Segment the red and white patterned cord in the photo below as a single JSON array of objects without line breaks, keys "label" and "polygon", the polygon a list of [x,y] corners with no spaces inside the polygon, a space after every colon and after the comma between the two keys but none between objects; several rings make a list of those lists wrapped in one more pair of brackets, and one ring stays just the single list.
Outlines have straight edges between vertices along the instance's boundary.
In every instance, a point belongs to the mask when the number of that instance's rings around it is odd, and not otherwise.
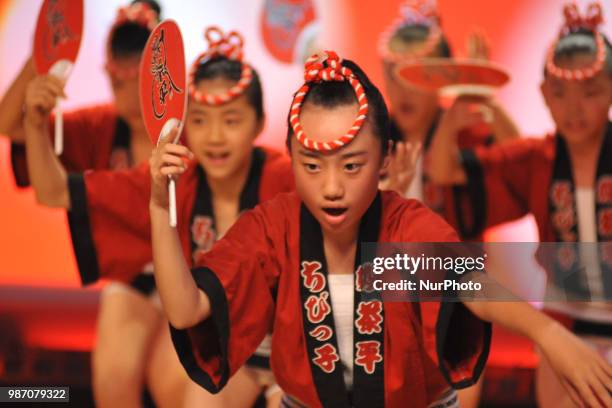
[{"label": "red and white patterned cord", "polygon": [[[295,95],[291,105],[290,116],[290,124],[297,139],[307,149],[326,152],[332,151],[346,145],[352,141],[358,133],[367,117],[368,109],[368,101],[363,87],[350,69],[346,67],[342,66],[342,61],[335,52],[326,50],[322,60],[319,55],[315,54],[308,59],[305,64],[305,82]],[[327,142],[319,142],[309,139],[302,128],[299,118],[303,101],[309,91],[311,83],[321,82],[322,81],[348,81],[355,91],[358,100],[359,108],[357,116],[352,126],[346,134],[335,140]]]},{"label": "red and white patterned cord", "polygon": [[[386,62],[395,63],[407,60],[419,59],[431,55],[439,44],[442,36],[442,32],[439,23],[439,18],[437,11],[436,2],[432,0],[406,0],[400,7],[400,15],[381,35],[378,42],[378,48],[380,57]],[[400,28],[407,25],[420,25],[429,27],[429,32],[425,44],[414,51],[408,51],[400,53],[390,50],[390,41]]]},{"label": "red and white patterned cord", "polygon": [[[586,14],[582,16],[575,1],[564,5],[564,12],[565,22],[560,32],[558,39],[551,46],[548,52],[546,66],[547,72],[551,75],[562,80],[581,81],[592,78],[602,70],[605,62],[606,54],[606,48],[604,39],[598,30],[598,26],[603,22],[603,17],[601,4],[597,1],[589,4]],[[582,28],[590,30],[594,33],[597,51],[595,60],[591,66],[579,69],[564,69],[557,66],[554,61],[554,54],[557,43],[560,39],[569,33],[574,32]]]},{"label": "red and white patterned cord", "polygon": [[[219,27],[208,27],[205,33],[205,37],[209,44],[208,50],[198,56],[192,66],[189,73],[189,91],[192,98],[197,102],[210,105],[221,105],[229,102],[244,93],[250,84],[253,78],[253,71],[251,67],[242,61],[243,57],[243,38],[238,32],[232,31],[225,35]],[[204,61],[215,57],[216,56],[223,56],[229,59],[242,62],[242,67],[241,76],[237,83],[222,94],[207,94],[196,89],[195,82],[195,74],[200,64]]]}]

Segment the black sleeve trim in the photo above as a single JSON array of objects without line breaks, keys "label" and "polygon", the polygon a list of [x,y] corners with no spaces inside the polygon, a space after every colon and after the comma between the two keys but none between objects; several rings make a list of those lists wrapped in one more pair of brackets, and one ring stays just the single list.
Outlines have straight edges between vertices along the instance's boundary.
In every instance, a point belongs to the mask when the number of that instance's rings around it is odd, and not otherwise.
[{"label": "black sleeve trim", "polygon": [[270,370],[270,361],[269,357],[257,354],[253,354],[246,362],[245,365],[257,368]]},{"label": "black sleeve trim", "polygon": [[83,174],[77,173],[72,173],[68,175],[68,187],[70,198],[71,208],[68,212],[68,219],[71,236],[72,244],[81,280],[83,285],[91,284],[99,280],[100,276],[99,265],[89,217],[89,209],[87,201],[86,189]]},{"label": "black sleeve trim", "polygon": [[25,188],[30,186],[29,175],[27,171],[27,162],[25,145],[17,143],[11,142],[9,147],[10,151],[10,157],[11,169],[15,180],[15,184],[20,188]]},{"label": "black sleeve trim", "polygon": [[[443,375],[447,381],[453,388],[458,389],[466,388],[475,384],[480,377],[484,369],[489,354],[492,332],[492,324],[473,318],[475,325],[468,327],[459,327],[452,324],[453,317],[460,318],[472,313],[460,302],[442,302],[439,313],[436,329],[436,347],[439,363],[439,367]],[[457,364],[469,357],[474,352],[473,347],[474,342],[470,338],[475,335],[482,335],[482,349],[478,357],[471,377],[457,382],[453,382],[449,370],[449,365]]]},{"label": "black sleeve trim", "polygon": [[228,303],[223,286],[213,271],[207,268],[196,268],[192,272],[197,285],[209,297],[211,305],[211,316],[189,330],[197,329],[207,333],[212,337],[216,336],[218,344],[210,350],[204,350],[209,358],[221,358],[220,371],[220,380],[217,386],[210,375],[203,370],[199,365],[193,351],[194,346],[187,330],[180,330],[170,326],[172,340],[180,361],[191,379],[211,393],[216,394],[225,386],[229,378],[228,344],[230,332]]},{"label": "black sleeve trim", "polygon": [[[475,239],[483,233],[486,225],[486,191],[484,183],[484,175],[483,170],[473,150],[465,149],[460,152],[461,160],[466,176],[467,184],[463,186],[453,186],[453,193],[454,210],[456,215],[458,231],[463,239]],[[467,209],[471,209],[471,227],[467,225],[467,221],[463,215],[467,207],[462,205],[466,195],[469,202]]]}]

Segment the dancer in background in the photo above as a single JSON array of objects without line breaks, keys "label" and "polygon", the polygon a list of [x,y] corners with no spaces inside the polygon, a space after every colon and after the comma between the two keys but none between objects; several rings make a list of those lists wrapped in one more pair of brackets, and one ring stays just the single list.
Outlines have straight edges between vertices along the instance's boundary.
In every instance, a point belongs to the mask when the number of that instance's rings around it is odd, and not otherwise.
[{"label": "dancer in background", "polygon": [[[97,405],[103,407],[140,406],[145,384],[149,389],[155,402],[160,406],[175,406],[188,380],[178,364],[154,290],[153,276],[147,261],[133,266],[133,273],[130,280],[122,283],[112,282],[102,289],[92,364],[93,391]],[[140,58],[150,33],[159,21],[160,7],[155,1],[135,1],[119,9],[107,39],[105,69],[112,87],[113,103],[64,112],[64,150],[59,159],[68,171],[81,172],[90,169],[127,169],[145,160],[150,156],[151,146],[140,112],[138,75]],[[30,184],[24,134],[24,107],[28,93],[42,102],[48,103],[58,97],[65,97],[62,82],[49,75],[36,76],[31,58],[5,95],[0,105],[0,132],[11,139],[11,163],[17,185],[23,187]],[[83,276],[93,276],[96,272],[93,260],[84,258],[76,251],[77,264]],[[40,111],[43,122],[39,124],[52,141],[53,133],[53,118]],[[82,248],[85,243],[72,230],[74,248]],[[113,185],[102,186],[105,194],[113,194]],[[36,191],[40,201],[40,192]]]},{"label": "dancer in background", "polygon": [[[441,26],[435,0],[410,0],[403,3],[400,9],[401,16],[382,34],[379,43],[379,53],[383,63],[385,86],[392,116],[391,131],[395,143],[390,163],[380,187],[385,190],[393,190],[406,197],[418,199],[445,218],[458,232],[463,240],[482,240],[479,209],[465,200],[466,189],[456,186],[450,187],[434,184],[428,174],[428,156],[434,132],[443,132],[457,138],[460,148],[500,144],[515,139],[519,133],[511,118],[494,98],[473,98],[466,95],[457,97],[448,109],[442,108],[439,93],[412,85],[398,79],[394,69],[402,62],[416,62],[433,58],[453,59],[453,52]],[[476,32],[468,38],[468,57],[481,60],[489,60],[489,47],[483,34]],[[482,381],[478,385],[459,391],[459,397],[463,408],[474,408],[478,406]],[[435,325],[435,316],[428,321]]]},{"label": "dancer in background", "polygon": [[[461,205],[461,188],[444,188],[432,183],[427,173],[427,155],[433,134],[437,131],[456,135],[462,148],[506,142],[518,137],[519,132],[511,119],[494,98],[478,99],[478,109],[474,109],[474,101],[468,97],[459,97],[449,109],[440,107],[440,97],[437,92],[413,86],[399,80],[394,71],[399,63],[409,61],[413,62],[431,58],[453,58],[453,54],[440,24],[435,0],[411,0],[405,2],[400,9],[401,17],[382,34],[379,43],[379,52],[383,63],[385,84],[391,111],[392,123],[391,129],[395,143],[391,163],[385,179],[381,184],[381,188],[394,190],[406,197],[418,199],[440,214],[457,229],[463,239],[479,239],[480,235],[473,232],[478,228],[478,216],[473,209]],[[488,59],[489,49],[483,34],[474,33],[468,40],[469,57],[476,59]]]},{"label": "dancer in background", "polygon": [[[564,7],[565,23],[548,53],[541,90],[556,127],[556,133],[541,139],[524,139],[498,147],[463,152],[460,160],[456,139],[446,132],[435,135],[432,145],[431,175],[436,182],[457,185],[474,183],[481,188],[472,197],[474,204],[482,206],[485,227],[516,219],[528,213],[534,214],[538,228],[540,240],[544,242],[608,242],[612,236],[610,224],[612,161],[612,125],[608,119],[612,101],[612,48],[608,40],[598,27],[602,20],[602,9],[600,3],[591,3],[585,16],[581,14],[575,4],[569,4]],[[577,334],[599,349],[608,361],[608,369],[612,363],[611,354],[610,326],[612,322],[610,270],[606,263],[599,261],[587,268],[588,291],[606,302],[564,303],[546,303],[545,307],[560,313]],[[538,400],[543,407],[568,407],[577,402],[576,394],[586,387],[584,383],[575,388],[567,385],[567,378],[558,378],[552,374],[549,362],[543,358],[537,374]],[[467,167],[478,167],[483,175],[479,181],[467,177]],[[611,383],[608,379],[604,384],[611,390]],[[602,406],[591,402],[589,406]]]},{"label": "dancer in background", "polygon": [[[143,1],[139,0],[119,9],[107,39],[105,69],[111,86],[113,97],[112,103],[88,107],[70,112],[64,112],[65,149],[60,159],[69,171],[82,171],[88,169],[118,169],[127,168],[142,161],[149,156],[151,148],[140,112],[138,85],[138,74],[140,57],[150,33],[159,21],[160,7],[155,1]],[[33,60],[29,58],[25,65],[0,102],[0,134],[7,136],[11,141],[11,164],[17,185],[23,187],[29,185],[24,147],[23,112],[26,90],[29,83],[34,80],[42,86],[52,87],[54,92],[65,98],[62,82],[49,75],[36,76]],[[52,133],[54,129],[52,117],[49,124]]]},{"label": "dancer in background", "polygon": [[[185,126],[186,141],[194,153],[189,156],[189,163],[174,159],[174,165],[186,170],[177,185],[178,229],[186,262],[192,264],[200,261],[216,240],[225,234],[241,212],[249,209],[281,192],[294,190],[289,158],[279,152],[254,146],[254,141],[263,130],[265,122],[262,89],[258,74],[250,65],[243,61],[242,38],[237,32],[225,34],[214,26],[205,31],[210,47],[196,59],[190,71],[189,88],[190,95]],[[53,154],[44,129],[32,122],[47,114],[51,106],[48,101],[39,99],[35,88],[27,99],[27,144],[33,185],[40,203],[48,206],[68,208],[72,236],[82,278],[85,283],[104,278],[129,282],[140,265],[151,262],[149,213],[150,183],[149,165],[143,164],[131,171],[95,171],[84,174],[67,174]],[[270,407],[277,407],[282,394],[269,367],[270,340],[268,337],[221,394],[212,395],[191,382],[186,390],[184,406],[229,407],[251,407],[261,393],[265,393]],[[169,151],[184,151],[186,147],[168,144]],[[167,368],[158,374],[169,379]],[[165,159],[172,160],[174,156],[166,155]],[[180,405],[177,393],[175,405]]]}]

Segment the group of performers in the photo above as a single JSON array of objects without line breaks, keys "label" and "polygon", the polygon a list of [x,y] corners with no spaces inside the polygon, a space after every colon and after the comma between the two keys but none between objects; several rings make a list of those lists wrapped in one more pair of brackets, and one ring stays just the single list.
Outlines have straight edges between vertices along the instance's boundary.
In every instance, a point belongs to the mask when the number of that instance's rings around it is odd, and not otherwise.
[{"label": "group of performers", "polygon": [[[554,135],[536,139],[525,138],[494,96],[463,94],[442,108],[437,92],[408,84],[398,76],[397,65],[404,61],[454,58],[433,4],[425,1],[407,1],[402,19],[381,36],[385,97],[358,63],[326,50],[305,61],[304,82],[290,87],[295,96],[290,106],[277,107],[287,112],[286,152],[255,144],[264,129],[263,79],[243,55],[249,39],[210,26],[206,32],[217,39],[194,60],[189,77],[189,98],[183,132],[152,146],[142,117],[139,100],[139,63],[149,35],[160,19],[161,9],[154,0],[137,0],[120,9],[108,36],[105,68],[112,86],[113,102],[64,113],[64,152],[56,157],[52,144],[55,103],[64,96],[64,82],[51,75],[37,75],[30,58],[0,101],[0,133],[11,140],[10,160],[17,186],[33,188],[39,205],[66,209],[74,252],[83,285],[104,279],[92,363],[94,397],[98,407],[139,407],[145,386],[158,407],[251,407],[261,397],[271,407],[477,407],[481,373],[485,370],[493,324],[529,338],[538,349],[537,398],[542,407],[612,407],[612,303],[555,304],[542,312],[526,302],[386,302],[366,299],[360,280],[361,243],[480,241],[486,228],[533,213],[541,242],[605,242],[612,239],[612,46],[599,27],[604,14],[600,3],[591,3],[585,16],[574,3],[564,6],[564,24],[546,56],[541,90],[556,127]],[[170,178],[176,180],[178,227],[168,224]],[[481,35],[471,37],[470,58],[487,59],[488,49]],[[612,274],[603,263],[597,273]],[[598,292],[612,293],[603,283]]]}]

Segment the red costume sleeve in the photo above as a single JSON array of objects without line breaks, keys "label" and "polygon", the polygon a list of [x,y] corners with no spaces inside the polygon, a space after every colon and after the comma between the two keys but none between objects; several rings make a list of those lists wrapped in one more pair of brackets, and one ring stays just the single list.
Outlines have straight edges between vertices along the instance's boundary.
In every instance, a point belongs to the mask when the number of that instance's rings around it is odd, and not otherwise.
[{"label": "red costume sleeve", "polygon": [[[541,141],[530,139],[520,139],[502,145],[489,147],[479,147],[473,150],[463,150],[462,155],[463,164],[468,180],[468,189],[472,205],[476,208],[475,212],[480,213],[485,228],[515,220],[527,214],[530,210],[529,200],[533,187],[532,180],[539,175],[534,175],[534,156]],[[549,186],[540,186],[545,190]]]},{"label": "red costume sleeve", "polygon": [[150,218],[148,208],[150,196],[150,177],[147,164],[143,164],[133,170],[123,171],[100,171],[70,174],[68,182],[71,205],[68,216],[73,248],[82,282],[86,284],[94,282],[101,278],[117,280],[128,282],[142,271],[144,266],[152,260],[152,254],[150,242]]},{"label": "red costume sleeve", "polygon": [[207,294],[212,306],[212,314],[210,318],[187,330],[178,330],[171,327],[172,338],[180,360],[192,379],[212,393],[218,392],[253,353],[271,328],[274,315],[274,293],[279,271],[278,259],[274,256],[274,242],[283,242],[283,233],[275,230],[273,219],[265,210],[265,204],[243,214],[222,239],[206,254],[204,263],[193,270],[193,276],[199,288]]},{"label": "red costume sleeve", "polygon": [[[64,149],[60,159],[62,163],[68,172],[80,172],[90,169],[98,169],[107,168],[112,141],[115,130],[117,117],[114,108],[104,105],[63,113],[64,135]],[[30,183],[27,167],[27,158],[24,144],[11,143],[10,150],[11,163],[16,185],[20,187],[28,187]],[[54,131],[55,121],[53,117],[49,122],[49,132],[52,140],[54,140]]]},{"label": "red costume sleeve", "polygon": [[[423,328],[423,340],[429,356],[438,367],[449,384],[456,388],[462,388],[475,384],[480,376],[488,357],[491,335],[491,325],[479,319],[460,301],[447,301],[440,302],[430,301],[419,303]],[[446,243],[456,243],[460,241],[455,231],[440,217],[414,200],[408,200],[406,213],[410,215],[402,217],[399,229],[401,235],[401,239],[394,239],[395,242],[430,242],[442,246]]]}]

